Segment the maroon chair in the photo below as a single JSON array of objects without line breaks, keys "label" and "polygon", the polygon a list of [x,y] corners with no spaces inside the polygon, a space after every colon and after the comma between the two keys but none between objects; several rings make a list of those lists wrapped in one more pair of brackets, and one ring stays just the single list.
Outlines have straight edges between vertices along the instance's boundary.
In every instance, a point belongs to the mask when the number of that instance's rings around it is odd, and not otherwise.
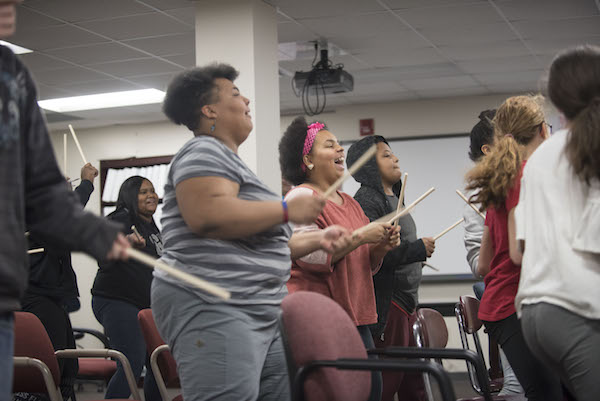
[{"label": "maroon chair", "polygon": [[[138,320],[146,343],[147,351],[150,356],[150,361],[153,373],[163,401],[171,401],[166,388],[179,388],[180,386],[176,363],[170,352],[169,347],[162,338],[159,333],[154,320],[151,309],[143,309],[138,314]],[[175,401],[183,401],[182,395],[179,395],[172,400]]]},{"label": "maroon chair", "polygon": [[[115,360],[104,358],[83,358],[78,361],[79,367],[76,379],[76,384],[79,384],[80,388],[85,382],[94,382],[98,384],[98,392],[103,392],[105,387],[117,370],[117,364]],[[106,349],[110,348],[109,340],[104,333],[93,329],[74,327],[73,330],[75,338],[80,339],[87,335],[91,335],[100,341]]]},{"label": "maroon chair", "polygon": [[[476,351],[484,361],[484,354],[478,334],[484,323],[478,318],[479,300],[472,296],[462,295],[455,307],[455,313],[457,320],[462,345],[464,349],[470,349],[469,340],[470,335]],[[491,372],[487,378],[492,393],[496,393],[501,390],[503,383],[503,377],[493,378]],[[478,394],[483,394],[480,384],[475,376],[473,366],[467,363],[467,365],[470,381],[473,388]],[[497,355],[498,352],[498,345],[490,340],[490,355],[494,349]],[[490,356],[490,364],[495,365],[492,356]],[[500,370],[497,365],[492,371]]]},{"label": "maroon chair", "polygon": [[13,391],[18,392],[41,393],[47,394],[51,401],[63,401],[59,388],[60,382],[60,376],[57,358],[109,357],[117,359],[123,364],[126,376],[134,399],[141,400],[129,362],[123,354],[117,351],[108,349],[72,349],[55,351],[46,331],[40,320],[34,314],[26,312],[16,312],[14,320],[14,368]]},{"label": "maroon chair", "polygon": [[368,359],[367,353],[356,327],[345,311],[333,300],[317,293],[300,291],[289,295],[282,302],[282,313],[280,321],[292,387],[292,400],[297,401],[305,400],[318,401],[366,401],[369,395],[371,384],[371,370],[390,370],[427,371],[438,380],[444,400],[455,400],[454,393],[448,374],[437,364],[418,360]]}]

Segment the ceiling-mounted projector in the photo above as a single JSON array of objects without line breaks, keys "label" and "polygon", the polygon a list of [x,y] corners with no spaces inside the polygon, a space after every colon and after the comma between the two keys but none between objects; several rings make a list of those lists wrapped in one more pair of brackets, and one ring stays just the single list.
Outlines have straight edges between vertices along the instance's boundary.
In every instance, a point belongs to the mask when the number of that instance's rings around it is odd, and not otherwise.
[{"label": "ceiling-mounted projector", "polygon": [[349,92],[353,91],[354,81],[352,75],[345,71],[344,71],[342,67],[336,68],[318,69],[316,68],[308,72],[299,71],[294,74],[293,80],[296,91],[301,90],[307,85],[309,90],[322,90],[327,94],[333,94]]},{"label": "ceiling-mounted projector", "polygon": [[[339,64],[334,66],[328,58],[328,51],[325,43],[320,52],[320,61],[315,64],[313,59],[312,69],[308,72],[300,71],[296,72],[292,80],[292,86],[295,93],[298,97],[302,97],[302,102],[305,113],[311,116],[322,113],[325,108],[327,94],[335,94],[351,92],[354,86],[354,80],[352,76],[343,69],[343,65]],[[315,61],[317,54],[318,44],[315,42]],[[315,98],[315,102],[311,102],[310,97]]]}]

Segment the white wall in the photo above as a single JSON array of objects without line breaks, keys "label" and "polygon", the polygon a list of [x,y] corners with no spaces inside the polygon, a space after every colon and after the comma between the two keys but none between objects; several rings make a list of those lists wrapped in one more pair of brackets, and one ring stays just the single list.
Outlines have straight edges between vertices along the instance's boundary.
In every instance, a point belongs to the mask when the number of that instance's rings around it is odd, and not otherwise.
[{"label": "white wall", "polygon": [[[345,107],[338,107],[336,112],[323,114],[319,118],[326,122],[333,133],[341,140],[358,139],[358,120],[362,118],[375,118],[375,133],[390,137],[443,134],[468,132],[477,121],[477,116],[481,110],[496,107],[504,100],[505,96],[479,96],[455,98]],[[142,125],[117,126],[77,131],[78,136],[87,159],[98,168],[100,159],[116,159],[130,157],[144,157],[174,154],[192,135],[187,129],[165,122]],[[91,298],[90,291],[97,269],[96,261],[83,254],[73,254],[73,265],[77,274],[82,306],[80,311],[72,314],[73,325],[101,329],[91,310]],[[471,283],[459,283],[423,284],[420,290],[421,302],[456,302],[461,294],[472,294]],[[82,162],[73,142],[69,137],[68,158],[68,174],[71,178],[80,176],[78,172]],[[455,318],[446,318],[450,334],[449,346],[460,347]],[[62,148],[63,132],[67,132],[65,126],[65,131],[53,132],[52,137],[58,161],[62,163],[63,152]],[[95,181],[96,190],[92,195],[87,209],[98,214],[100,209],[99,179]],[[449,362],[445,366],[452,370],[464,370],[464,362]],[[283,132],[294,116],[287,116],[281,118],[281,132]],[[278,160],[278,154],[262,154],[259,156]],[[94,342],[85,342],[83,346],[92,346]],[[278,136],[272,141],[279,141]]]}]

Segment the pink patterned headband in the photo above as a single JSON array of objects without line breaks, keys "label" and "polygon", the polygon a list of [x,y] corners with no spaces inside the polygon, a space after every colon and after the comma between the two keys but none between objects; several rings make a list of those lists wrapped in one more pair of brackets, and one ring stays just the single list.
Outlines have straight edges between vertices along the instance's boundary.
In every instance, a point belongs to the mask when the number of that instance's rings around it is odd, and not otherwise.
[{"label": "pink patterned headband", "polygon": [[[309,125],[307,131],[306,137],[304,143],[303,151],[302,156],[308,155],[310,152],[314,143],[315,138],[317,133],[325,127],[321,122],[316,122]],[[302,171],[306,171],[306,166],[302,161],[301,165]]]}]

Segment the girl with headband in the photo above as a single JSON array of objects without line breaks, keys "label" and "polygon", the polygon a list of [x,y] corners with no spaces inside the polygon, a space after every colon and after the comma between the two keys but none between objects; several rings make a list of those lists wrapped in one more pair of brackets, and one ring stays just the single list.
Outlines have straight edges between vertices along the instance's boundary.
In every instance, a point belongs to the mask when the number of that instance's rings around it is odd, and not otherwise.
[{"label": "girl with headband", "polygon": [[[356,325],[366,348],[374,348],[374,343],[368,326],[377,322],[377,317],[372,275],[378,271],[386,253],[398,244],[400,230],[386,223],[370,223],[360,206],[352,197],[338,190],[327,199],[327,203],[314,223],[295,227],[296,232],[320,230],[337,223],[351,231],[367,226],[361,234],[353,236],[351,243],[344,249],[329,255],[318,251],[293,261],[291,276],[288,282],[289,292],[304,290],[317,292],[333,299],[345,310]],[[292,200],[296,197],[307,194],[315,196],[324,192],[344,174],[344,152],[333,133],[329,131],[325,125],[319,122],[308,125],[303,117],[297,117],[284,133],[279,145],[281,170],[285,179],[297,186],[287,194],[286,199]],[[378,400],[381,396],[381,373],[373,373],[373,384],[370,400]]]},{"label": "girl with headband", "polygon": [[481,205],[482,210],[487,210],[477,269],[478,274],[484,277],[485,289],[480,305],[478,316],[483,321],[490,336],[499,343],[524,390],[528,400],[553,401],[551,394],[560,383],[554,380],[552,373],[532,355],[524,339],[514,305],[521,269],[520,264],[512,261],[509,255],[516,249],[514,209],[519,200],[521,172],[528,158],[549,135],[548,129],[539,100],[530,96],[516,96],[507,99],[498,109],[493,121],[495,135],[494,148],[467,175],[467,190],[479,190],[470,200]]}]

